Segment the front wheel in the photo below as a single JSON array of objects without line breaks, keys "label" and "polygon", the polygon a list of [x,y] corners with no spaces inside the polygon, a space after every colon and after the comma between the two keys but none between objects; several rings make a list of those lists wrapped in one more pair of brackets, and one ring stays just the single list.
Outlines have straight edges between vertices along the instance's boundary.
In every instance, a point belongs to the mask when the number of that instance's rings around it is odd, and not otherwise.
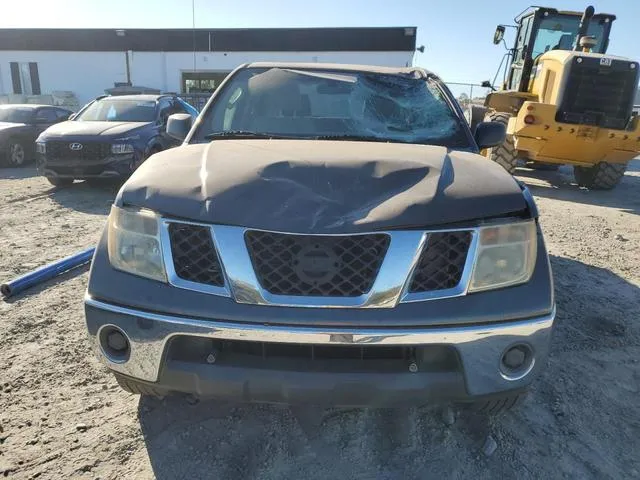
[{"label": "front wheel", "polygon": [[121,389],[129,393],[137,395],[155,397],[161,399],[170,393],[163,389],[158,388],[143,382],[136,381],[135,379],[116,373],[114,373],[115,378]]},{"label": "front wheel", "polygon": [[[507,134],[503,143],[500,145],[486,149],[486,157],[500,165],[510,174],[514,174],[517,164],[517,151],[514,144],[514,140],[512,136]],[[485,121],[496,122],[501,123],[507,127],[511,115],[503,112],[493,112],[485,117]]]},{"label": "front wheel", "polygon": [[46,177],[49,183],[53,185],[53,186],[60,187],[70,186],[74,181],[74,179],[72,178],[49,177]]},{"label": "front wheel", "polygon": [[586,167],[574,166],[574,177],[578,185],[589,189],[604,190],[609,190],[615,187],[622,179],[627,168],[627,164],[617,164],[605,162],[601,162],[591,167]]},{"label": "front wheel", "polygon": [[19,167],[24,165],[26,161],[27,156],[26,151],[23,144],[19,142],[14,140],[10,140],[7,149],[6,156],[8,165],[12,167]]},{"label": "front wheel", "polygon": [[499,415],[516,407],[523,403],[527,395],[527,391],[519,391],[521,392],[507,394],[483,401],[472,403],[470,406],[471,411],[478,414],[487,415]]}]

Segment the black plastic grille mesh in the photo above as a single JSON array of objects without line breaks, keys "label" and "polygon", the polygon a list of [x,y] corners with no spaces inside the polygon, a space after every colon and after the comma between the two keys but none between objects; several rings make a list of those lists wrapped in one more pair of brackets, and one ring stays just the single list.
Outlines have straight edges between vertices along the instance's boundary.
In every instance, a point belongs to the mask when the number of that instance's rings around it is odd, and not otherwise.
[{"label": "black plastic grille mesh", "polygon": [[209,228],[201,226],[178,223],[169,223],[169,233],[173,262],[177,276],[185,280],[201,283],[213,286],[224,286],[224,279],[220,262],[214,246]]},{"label": "black plastic grille mesh", "polygon": [[248,231],[245,236],[247,246],[258,279],[263,288],[273,294],[300,296],[345,297],[353,297],[367,293],[374,283],[390,242],[389,236],[385,234],[375,234],[344,236],[317,236],[293,235],[256,231]]},{"label": "black plastic grille mesh", "polygon": [[[109,143],[95,142],[89,142],[85,143],[81,142],[65,141],[50,141],[46,143],[46,156],[50,158],[89,160],[101,160],[111,154],[111,146]],[[83,146],[78,150],[71,150],[71,145],[77,143]]]},{"label": "black plastic grille mesh", "polygon": [[607,128],[624,129],[631,114],[638,83],[638,74],[636,70],[629,67],[629,62],[614,60],[607,66],[602,66],[598,58],[577,57],[571,66],[563,100],[558,110],[558,120],[562,122],[601,126]]},{"label": "black plastic grille mesh", "polygon": [[471,231],[457,231],[455,232],[442,232],[430,234],[425,247],[422,252],[410,286],[410,293],[423,292],[453,288],[458,285],[461,279],[471,240]]}]

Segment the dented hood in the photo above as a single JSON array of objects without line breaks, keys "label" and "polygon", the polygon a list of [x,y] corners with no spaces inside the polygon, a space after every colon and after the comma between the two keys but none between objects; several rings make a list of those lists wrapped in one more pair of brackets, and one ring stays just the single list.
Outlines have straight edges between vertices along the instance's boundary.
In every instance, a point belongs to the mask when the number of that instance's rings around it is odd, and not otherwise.
[{"label": "dented hood", "polygon": [[188,145],[156,154],[139,168],[119,192],[116,204],[147,208],[166,215],[202,222],[298,233],[350,233],[406,227],[426,227],[520,212],[526,209],[525,199],[516,181],[498,165],[476,154],[449,150],[443,147],[405,144],[341,141],[279,140],[217,140],[205,145]]}]

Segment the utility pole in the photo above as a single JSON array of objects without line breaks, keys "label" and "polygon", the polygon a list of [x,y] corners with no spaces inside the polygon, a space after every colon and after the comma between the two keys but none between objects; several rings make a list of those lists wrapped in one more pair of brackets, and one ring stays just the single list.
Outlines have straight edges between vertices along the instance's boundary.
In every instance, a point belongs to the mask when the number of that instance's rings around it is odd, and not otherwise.
[{"label": "utility pole", "polygon": [[192,0],[192,23],[193,45],[193,72],[195,73],[197,69],[196,66],[196,41],[195,20],[195,0]]}]

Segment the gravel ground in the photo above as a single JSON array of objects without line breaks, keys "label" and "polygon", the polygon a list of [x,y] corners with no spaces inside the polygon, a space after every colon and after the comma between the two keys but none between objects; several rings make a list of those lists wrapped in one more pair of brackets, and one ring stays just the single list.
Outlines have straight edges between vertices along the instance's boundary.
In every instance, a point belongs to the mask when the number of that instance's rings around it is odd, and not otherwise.
[{"label": "gravel ground", "polygon": [[[400,410],[294,408],[201,402],[192,404],[182,397],[158,401],[124,394],[94,357],[85,335],[82,302],[88,270],[82,269],[0,305],[0,473],[9,478],[167,479],[322,478],[384,479],[407,478],[640,478],[640,216],[640,160],[635,160],[620,186],[612,192],[589,192],[576,187],[567,168],[557,172],[518,171],[537,197],[555,275],[559,316],[548,370],[537,382],[527,402],[517,410],[499,418],[478,417],[455,411],[455,423],[439,406]],[[60,191],[53,189],[31,169],[0,169],[0,279],[2,281],[95,243],[116,190],[91,188],[81,183]]]}]

